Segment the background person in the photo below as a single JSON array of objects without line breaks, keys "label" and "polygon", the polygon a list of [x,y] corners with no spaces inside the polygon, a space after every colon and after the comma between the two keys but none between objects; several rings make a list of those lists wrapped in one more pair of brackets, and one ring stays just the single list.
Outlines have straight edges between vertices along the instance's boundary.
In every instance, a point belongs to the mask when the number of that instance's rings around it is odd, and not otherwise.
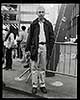
[{"label": "background person", "polygon": [[21,43],[20,44],[23,56],[22,57],[22,62],[25,62],[26,58],[25,60],[25,49],[27,38],[27,36],[26,27],[24,26],[21,27],[22,31],[20,33],[20,37]]},{"label": "background person", "polygon": [[12,47],[14,44],[14,34],[10,32],[12,31],[8,30],[5,38],[4,45],[6,48],[6,65],[4,69],[9,70],[7,69],[12,69]]}]

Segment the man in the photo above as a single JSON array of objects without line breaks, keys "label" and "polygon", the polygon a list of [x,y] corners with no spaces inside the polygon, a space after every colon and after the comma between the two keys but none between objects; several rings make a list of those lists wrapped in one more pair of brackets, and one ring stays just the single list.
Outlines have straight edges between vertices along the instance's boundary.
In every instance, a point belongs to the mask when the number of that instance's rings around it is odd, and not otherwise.
[{"label": "man", "polygon": [[19,37],[19,35],[16,35],[17,48],[17,58],[23,59],[22,58],[22,53],[21,46],[20,45],[21,41]]},{"label": "man", "polygon": [[22,62],[24,63],[26,59],[25,58],[25,48],[27,39],[27,35],[28,35],[26,31],[26,27],[24,26],[21,27],[22,31],[20,32],[20,36],[21,44],[20,42],[22,53],[23,57],[22,55]]},{"label": "man", "polygon": [[12,47],[14,44],[14,35],[15,34],[11,33],[10,29],[6,31],[8,32],[7,33],[5,38],[4,45],[6,48],[6,65],[4,69],[8,70],[11,69],[12,71]]},{"label": "man", "polygon": [[[52,50],[54,43],[54,34],[52,25],[49,21],[44,18],[45,13],[45,9],[44,8],[40,6],[37,10],[36,13],[38,16],[38,18],[34,20],[32,24],[30,26],[30,32],[28,38],[26,47],[26,51],[30,51],[31,53],[31,58],[32,62],[31,66],[32,80],[32,87],[33,85],[32,92],[33,94],[37,93],[38,81],[39,83],[40,89],[43,93],[47,93],[46,87],[45,84],[45,75],[46,65],[46,61],[47,63],[51,55]],[[38,61],[39,61],[41,62],[38,63]],[[38,67],[37,62],[39,65]]]}]

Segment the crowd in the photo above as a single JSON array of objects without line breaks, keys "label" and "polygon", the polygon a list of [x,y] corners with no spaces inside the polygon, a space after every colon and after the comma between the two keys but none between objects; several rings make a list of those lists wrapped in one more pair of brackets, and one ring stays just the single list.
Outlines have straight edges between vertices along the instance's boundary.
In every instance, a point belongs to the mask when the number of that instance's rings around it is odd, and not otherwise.
[{"label": "crowd", "polygon": [[3,23],[3,33],[2,31],[3,35],[3,46],[4,58],[4,62],[5,64],[4,69],[7,70],[11,69],[12,71],[12,66],[13,58],[16,58],[14,57],[22,59],[23,62],[25,59],[25,51],[24,50],[26,43],[29,31],[29,28],[28,28],[26,33],[25,29],[26,31],[26,27],[24,26],[21,27],[22,30],[18,33],[20,34],[16,34],[16,30],[15,32],[13,27],[11,26],[13,25],[8,24],[10,25],[6,24],[5,26]]}]

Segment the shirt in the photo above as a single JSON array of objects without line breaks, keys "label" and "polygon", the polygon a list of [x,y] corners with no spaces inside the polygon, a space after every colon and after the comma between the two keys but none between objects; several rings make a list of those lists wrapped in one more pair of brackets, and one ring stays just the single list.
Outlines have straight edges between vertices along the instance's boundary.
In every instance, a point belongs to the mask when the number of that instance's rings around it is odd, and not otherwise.
[{"label": "shirt", "polygon": [[39,22],[40,28],[39,41],[40,42],[46,42],[46,40],[44,30],[44,25],[43,27],[44,23],[43,22]]},{"label": "shirt", "polygon": [[21,31],[19,35],[20,40],[22,40],[22,42],[26,42],[27,40],[28,35],[27,32],[23,31]]},{"label": "shirt", "polygon": [[14,43],[14,34],[12,33],[11,32],[8,38],[4,43],[4,44],[6,47],[7,48],[11,48]]}]

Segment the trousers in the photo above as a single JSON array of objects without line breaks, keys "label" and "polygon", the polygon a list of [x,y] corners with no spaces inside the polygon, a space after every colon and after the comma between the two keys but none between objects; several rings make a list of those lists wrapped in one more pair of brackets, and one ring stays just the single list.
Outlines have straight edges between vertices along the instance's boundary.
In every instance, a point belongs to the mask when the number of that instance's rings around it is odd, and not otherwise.
[{"label": "trousers", "polygon": [[38,58],[37,62],[33,61],[32,60],[31,66],[32,80],[32,86],[37,88],[38,86],[43,87],[45,87],[45,77],[46,63],[46,45],[41,45],[40,43],[38,50]]},{"label": "trousers", "polygon": [[8,68],[12,68],[12,48],[8,49],[7,47],[6,50],[6,67]]}]

